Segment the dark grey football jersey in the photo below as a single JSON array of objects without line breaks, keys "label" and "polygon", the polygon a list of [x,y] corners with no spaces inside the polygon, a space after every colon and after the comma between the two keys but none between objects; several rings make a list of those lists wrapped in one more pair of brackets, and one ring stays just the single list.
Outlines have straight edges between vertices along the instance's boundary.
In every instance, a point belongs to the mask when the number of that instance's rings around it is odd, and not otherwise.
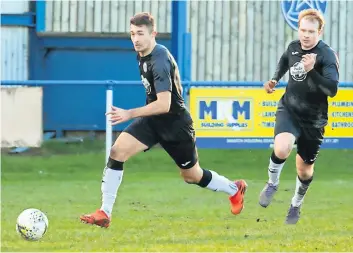
[{"label": "dark grey football jersey", "polygon": [[[337,55],[331,47],[321,41],[311,50],[303,50],[299,40],[295,40],[289,44],[287,49],[282,56],[277,66],[273,79],[279,81],[289,69],[289,80],[284,94],[279,103],[279,110],[284,109],[288,110],[301,123],[316,127],[322,127],[327,124],[328,116],[328,96],[332,97],[336,95],[339,81],[339,65]],[[303,54],[317,53],[316,62],[313,70],[306,72],[301,61]]]},{"label": "dark grey football jersey", "polygon": [[182,86],[179,71],[176,62],[171,54],[167,48],[159,44],[157,44],[153,50],[149,55],[142,57],[138,56],[139,66],[140,73],[142,81],[146,91],[146,103],[148,104],[157,100],[157,93],[167,91],[171,91],[171,103],[170,110],[168,114],[178,114],[181,112],[186,110],[184,102],[182,95]]}]

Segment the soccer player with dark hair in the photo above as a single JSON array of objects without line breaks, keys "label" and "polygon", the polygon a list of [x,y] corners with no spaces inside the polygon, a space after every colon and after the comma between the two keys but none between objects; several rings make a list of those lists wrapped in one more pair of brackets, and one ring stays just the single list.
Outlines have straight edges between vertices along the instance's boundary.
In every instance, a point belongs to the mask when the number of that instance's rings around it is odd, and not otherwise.
[{"label": "soccer player with dark hair", "polygon": [[141,78],[146,91],[146,105],[142,107],[128,110],[121,109],[113,106],[111,111],[107,113],[110,117],[113,125],[135,119],[119,136],[111,149],[109,160],[104,170],[101,188],[102,192],[102,206],[94,213],[80,216],[83,222],[104,227],[109,227],[113,208],[116,198],[118,189],[122,181],[124,164],[128,159],[138,153],[149,149],[158,142],[180,168],[180,173],[186,183],[195,185],[215,191],[223,192],[229,195],[231,211],[235,216],[242,211],[244,204],[244,196],[247,186],[245,180],[232,181],[214,171],[200,168],[197,150],[195,143],[195,133],[191,116],[185,106],[182,94],[182,87],[178,67],[173,57],[166,47],[156,43],[156,31],[153,17],[148,13],[139,13],[130,19],[131,37],[137,56]]},{"label": "soccer player with dark hair", "polygon": [[328,97],[333,97],[337,94],[339,79],[339,64],[337,55],[334,50],[319,38],[322,33],[324,25],[324,19],[321,13],[313,8],[301,12],[299,16],[298,29],[299,39],[291,42],[279,61],[276,71],[272,79],[263,85],[267,93],[272,93],[277,83],[289,69],[290,76],[284,95],[280,99],[276,114],[274,149],[271,156],[268,170],[269,180],[260,194],[259,203],[262,207],[267,207],[278,189],[280,174],[286,160],[290,154],[294,144],[297,143],[296,167],[297,168],[296,187],[286,219],[286,224],[296,224],[300,217],[300,211],[309,186],[313,179],[314,167],[324,136],[324,129],[328,121]]}]

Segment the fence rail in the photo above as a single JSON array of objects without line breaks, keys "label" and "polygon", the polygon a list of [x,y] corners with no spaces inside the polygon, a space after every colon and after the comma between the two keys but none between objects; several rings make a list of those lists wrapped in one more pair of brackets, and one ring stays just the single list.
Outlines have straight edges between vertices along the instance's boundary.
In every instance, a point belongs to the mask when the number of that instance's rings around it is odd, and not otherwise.
[{"label": "fence rail", "polygon": [[[141,81],[129,81],[107,80],[35,80],[19,81],[1,80],[1,86],[41,86],[45,87],[56,86],[68,86],[66,85],[75,86],[104,86],[108,89],[111,89],[123,86],[125,87],[132,86],[140,86],[142,85]],[[185,99],[188,94],[191,87],[262,87],[264,82],[258,81],[246,82],[248,81],[182,81],[183,91],[183,96]],[[338,87],[349,88],[353,88],[353,82],[341,82]],[[280,88],[286,86],[288,82],[278,82],[280,83],[276,86]]]},{"label": "fence rail", "polygon": [[[68,85],[77,86],[104,86],[108,89],[113,89],[114,87],[125,86],[142,86],[141,81],[129,81],[107,80],[35,80],[19,81],[15,81],[3,80],[1,82],[1,86],[41,86],[45,87],[50,86],[64,86]],[[248,81],[182,81],[183,91],[183,96],[185,99],[187,94],[188,94],[191,87],[262,87],[264,82],[258,81],[246,82]],[[353,88],[353,82],[340,82],[339,87],[349,88]],[[287,82],[279,82],[278,87],[285,87],[287,84]]]},{"label": "fence rail", "polygon": [[[141,81],[137,80],[138,81],[128,81],[106,80],[30,80],[24,81],[2,80],[1,83],[2,86],[8,85],[9,86],[17,85],[30,86],[42,86],[65,85],[86,85],[90,86],[90,85],[94,86],[98,85],[113,86],[122,85],[126,86],[131,85],[142,85]],[[182,81],[182,85],[185,87],[196,86],[227,86],[234,87],[238,86],[247,87],[262,87],[264,82],[260,81],[254,81],[250,82],[244,81]],[[339,87],[353,87],[353,82],[340,82]],[[279,86],[283,87],[287,85],[287,82],[279,82]]]},{"label": "fence rail", "polygon": [[[43,87],[44,91],[43,102],[43,107],[44,131],[55,131],[57,137],[62,136],[64,131],[106,131],[106,156],[108,157],[110,148],[112,143],[112,127],[107,116],[103,121],[103,116],[113,103],[123,108],[128,108],[142,106],[138,103],[145,101],[145,90],[140,81],[95,80],[31,80],[27,81],[1,81],[1,87],[7,87],[22,86]],[[224,81],[217,82],[213,81],[183,81],[183,96],[186,102],[191,87],[220,87],[259,88],[263,86],[263,82],[258,81],[252,82],[246,82],[238,81],[234,82]],[[338,86],[348,89],[353,89],[353,82],[342,82]],[[126,127],[127,122],[113,128],[119,131]],[[285,87],[288,82],[280,82],[278,87]],[[347,143],[351,141],[349,138]]]}]

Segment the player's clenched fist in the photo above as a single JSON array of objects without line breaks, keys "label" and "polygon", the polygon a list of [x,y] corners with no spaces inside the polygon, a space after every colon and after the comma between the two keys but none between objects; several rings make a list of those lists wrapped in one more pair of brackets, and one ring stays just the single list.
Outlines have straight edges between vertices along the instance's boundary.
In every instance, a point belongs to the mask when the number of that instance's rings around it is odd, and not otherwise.
[{"label": "player's clenched fist", "polygon": [[264,89],[266,90],[266,92],[270,94],[274,92],[275,91],[274,89],[275,85],[276,87],[277,81],[273,80],[271,80],[267,81],[264,85]]},{"label": "player's clenched fist", "polygon": [[111,111],[108,112],[104,115],[111,115],[110,120],[112,123],[112,125],[116,125],[127,121],[131,119],[132,117],[130,111],[126,110],[113,106],[111,107]]},{"label": "player's clenched fist", "polygon": [[317,54],[311,53],[309,54],[303,55],[302,58],[301,62],[303,63],[305,71],[308,72],[313,69],[316,61],[316,58]]}]

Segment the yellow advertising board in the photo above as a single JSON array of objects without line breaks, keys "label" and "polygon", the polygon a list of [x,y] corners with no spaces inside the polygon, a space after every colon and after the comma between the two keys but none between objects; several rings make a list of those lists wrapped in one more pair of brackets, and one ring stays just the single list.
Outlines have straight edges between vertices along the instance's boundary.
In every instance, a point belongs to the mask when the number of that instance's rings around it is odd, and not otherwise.
[{"label": "yellow advertising board", "polygon": [[[190,90],[190,111],[192,115],[196,132],[196,136],[200,138],[214,138],[212,139],[207,139],[207,143],[213,142],[220,143],[218,138],[234,138],[267,139],[267,141],[256,141],[263,143],[270,143],[273,137],[275,122],[275,114],[279,101],[285,90],[284,88],[280,88],[271,94],[267,94],[263,88],[206,88],[192,87]],[[328,143],[339,143],[341,138],[341,143],[353,142],[353,89],[345,89],[341,88],[338,93],[334,98],[329,98],[329,122],[327,126],[325,135]]]}]

